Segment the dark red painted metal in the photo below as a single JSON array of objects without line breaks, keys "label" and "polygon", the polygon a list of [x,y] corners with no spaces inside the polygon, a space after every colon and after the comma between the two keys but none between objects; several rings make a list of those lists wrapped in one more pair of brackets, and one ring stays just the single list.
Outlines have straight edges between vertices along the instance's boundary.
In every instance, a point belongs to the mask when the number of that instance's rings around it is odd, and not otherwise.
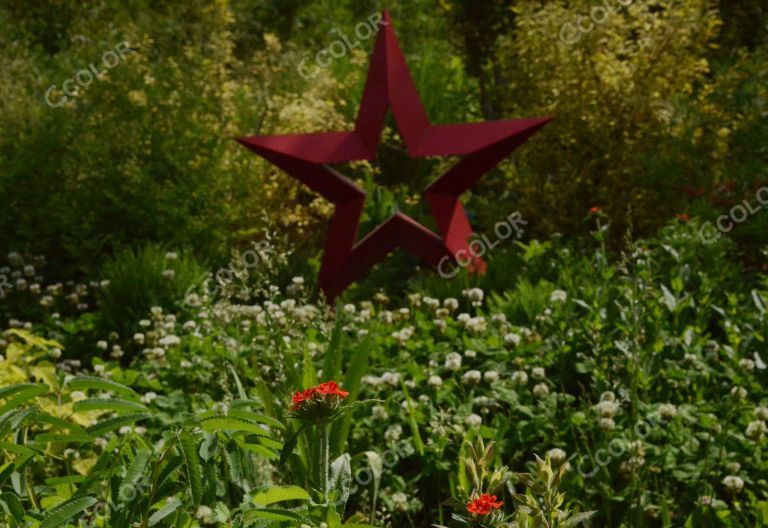
[{"label": "dark red painted metal", "polygon": [[[318,282],[330,302],[394,250],[400,248],[433,267],[446,257],[451,258],[463,249],[471,258],[468,246],[472,230],[459,197],[484,175],[552,119],[542,118],[448,125],[431,125],[396,37],[389,14],[385,11],[375,45],[361,104],[353,131],[245,137],[236,140],[280,168],[336,205],[328,234]],[[366,192],[328,165],[375,159],[386,115],[391,110],[409,155],[415,157],[462,155],[462,159],[426,189],[425,198],[438,227],[439,236],[405,214],[396,213],[361,240],[356,240]],[[472,269],[482,272],[486,265],[480,257],[473,257]]]}]

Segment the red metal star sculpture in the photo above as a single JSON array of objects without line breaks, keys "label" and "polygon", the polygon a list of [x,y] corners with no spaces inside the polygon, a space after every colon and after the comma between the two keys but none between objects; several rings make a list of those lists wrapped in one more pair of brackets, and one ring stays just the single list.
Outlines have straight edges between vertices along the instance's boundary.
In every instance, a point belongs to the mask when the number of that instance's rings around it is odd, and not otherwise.
[{"label": "red metal star sculpture", "polygon": [[[238,141],[336,205],[328,234],[319,277],[320,286],[331,303],[347,286],[366,275],[367,271],[396,248],[401,248],[434,267],[446,256],[451,258],[462,250],[468,255],[472,230],[459,197],[515,149],[552,119],[542,118],[431,126],[392,26],[389,14],[385,10],[375,45],[361,104],[353,131],[245,137]],[[359,224],[365,199],[365,191],[327,165],[363,160],[374,160],[387,113],[390,107],[410,157],[462,155],[463,159],[426,188],[426,200],[440,232],[439,236],[405,214],[398,212],[357,242]],[[473,255],[473,268],[482,271],[486,267],[481,258]]]}]

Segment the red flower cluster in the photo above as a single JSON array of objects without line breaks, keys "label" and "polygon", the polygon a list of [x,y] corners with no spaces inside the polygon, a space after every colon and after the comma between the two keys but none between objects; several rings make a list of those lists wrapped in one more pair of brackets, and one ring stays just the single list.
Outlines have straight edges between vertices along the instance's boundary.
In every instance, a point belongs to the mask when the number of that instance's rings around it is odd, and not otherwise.
[{"label": "red flower cluster", "polygon": [[503,507],[503,501],[497,501],[497,496],[488,494],[484,494],[467,504],[467,511],[475,515],[487,515],[493,511]]},{"label": "red flower cluster", "polygon": [[677,214],[676,217],[678,220],[683,221],[685,222],[690,221],[691,218],[689,214],[684,213],[682,214]]},{"label": "red flower cluster", "polygon": [[306,389],[295,393],[292,398],[293,405],[292,410],[296,411],[301,408],[302,404],[307,401],[322,399],[335,396],[343,399],[347,397],[349,393],[340,389],[339,385],[334,380],[321,384],[316,387]]},{"label": "red flower cluster", "polygon": [[589,209],[589,213],[592,214],[596,214],[601,212],[602,210],[602,208],[598,206],[594,206]]}]

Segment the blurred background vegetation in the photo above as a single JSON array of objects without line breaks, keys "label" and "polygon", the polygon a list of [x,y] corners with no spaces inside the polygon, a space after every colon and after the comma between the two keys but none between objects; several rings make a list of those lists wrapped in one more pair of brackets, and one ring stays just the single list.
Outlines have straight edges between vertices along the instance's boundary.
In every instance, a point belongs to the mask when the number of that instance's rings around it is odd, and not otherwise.
[{"label": "blurred background vegetation", "polygon": [[[591,227],[585,219],[590,208],[598,205],[613,221],[615,241],[651,234],[679,214],[714,219],[745,199],[755,203],[755,188],[767,183],[768,137],[768,8],[763,0],[712,0],[607,2],[617,10],[573,42],[560,38],[564,27],[603,3],[584,1],[443,0],[375,1],[364,0],[148,1],[1,0],[0,13],[0,248],[45,256],[56,266],[48,272],[68,279],[120,266],[113,261],[116,254],[132,255],[148,245],[181,250],[211,267],[226,262],[233,249],[247,247],[270,232],[294,246],[300,267],[312,266],[323,245],[330,205],[232,141],[233,136],[348,128],[355,118],[373,38],[322,69],[313,65],[315,54],[387,6],[431,120],[439,123],[549,115],[557,119],[482,181],[466,201],[477,232],[491,232],[493,224],[519,209],[527,221],[528,236],[583,236]],[[363,231],[399,207],[422,219],[421,191],[451,160],[408,161],[390,124],[378,161],[343,168],[371,192]],[[125,40],[132,46],[124,61],[56,108],[46,105],[46,90],[67,80]],[[768,215],[757,214],[730,234],[748,258],[765,239]],[[373,272],[372,284],[385,285],[408,264],[401,255]],[[308,80],[298,70],[303,59],[313,75]]]}]

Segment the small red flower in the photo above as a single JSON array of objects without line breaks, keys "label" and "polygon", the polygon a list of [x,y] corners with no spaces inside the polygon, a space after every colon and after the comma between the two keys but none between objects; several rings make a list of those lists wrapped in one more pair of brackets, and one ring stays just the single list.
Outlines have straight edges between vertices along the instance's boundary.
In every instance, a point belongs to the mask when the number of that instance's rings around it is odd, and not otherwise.
[{"label": "small red flower", "polygon": [[676,217],[677,219],[685,222],[690,221],[691,218],[690,215],[683,213],[685,214],[677,214]]},{"label": "small red flower", "polygon": [[316,387],[309,388],[295,393],[292,397],[292,411],[299,410],[306,401],[317,401],[326,400],[331,397],[338,397],[342,399],[346,398],[349,394],[349,392],[341,390],[338,384],[334,380],[321,384]]},{"label": "small red flower", "polygon": [[596,214],[601,212],[602,210],[602,208],[598,206],[594,206],[589,209],[589,213],[592,214]]},{"label": "small red flower", "polygon": [[475,515],[480,515],[484,516],[502,507],[504,502],[500,501],[497,502],[497,496],[488,494],[484,494],[467,504],[467,511]]}]

